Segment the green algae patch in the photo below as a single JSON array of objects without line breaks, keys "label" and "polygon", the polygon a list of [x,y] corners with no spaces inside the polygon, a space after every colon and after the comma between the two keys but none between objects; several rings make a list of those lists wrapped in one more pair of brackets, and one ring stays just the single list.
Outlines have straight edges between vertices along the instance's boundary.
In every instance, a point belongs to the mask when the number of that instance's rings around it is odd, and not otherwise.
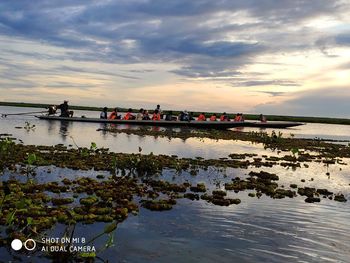
[{"label": "green algae patch", "polygon": [[144,208],[154,211],[159,211],[170,210],[175,203],[176,205],[176,200],[170,199],[161,199],[159,200],[142,200],[141,203]]},{"label": "green algae patch", "polygon": [[74,199],[72,198],[54,198],[51,200],[52,204],[57,206],[69,204],[74,202]]},{"label": "green algae patch", "polygon": [[99,199],[96,197],[89,197],[85,198],[82,198],[79,200],[80,204],[87,206],[91,206],[96,203],[97,203]]},{"label": "green algae patch", "polygon": [[195,186],[191,186],[190,189],[191,191],[196,192],[206,192],[206,187],[204,183],[199,183]]}]

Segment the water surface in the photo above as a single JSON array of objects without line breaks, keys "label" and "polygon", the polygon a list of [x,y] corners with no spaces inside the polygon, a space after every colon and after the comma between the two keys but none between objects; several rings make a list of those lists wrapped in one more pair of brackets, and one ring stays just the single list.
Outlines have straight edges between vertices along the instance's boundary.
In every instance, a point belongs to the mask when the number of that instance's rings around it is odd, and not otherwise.
[{"label": "water surface", "polygon": [[[241,204],[224,207],[215,206],[204,201],[192,201],[181,198],[171,211],[153,212],[142,208],[137,216],[130,215],[128,219],[119,225],[115,234],[115,246],[98,255],[102,258],[114,262],[349,262],[350,254],[350,211],[349,202],[341,203],[322,198],[321,203],[308,204],[304,202],[305,197],[287,198],[278,200],[263,196],[259,199],[250,197],[247,191],[237,193],[229,192],[229,196],[242,199]],[[183,157],[196,157],[213,158],[226,157],[231,153],[255,153],[259,155],[277,155],[277,153],[264,149],[262,145],[248,142],[202,139],[191,138],[186,140],[161,138],[121,134],[111,134],[98,131],[100,124],[51,121],[41,121],[32,116],[11,116],[0,119],[0,133],[8,133],[28,144],[54,145],[59,143],[89,147],[92,140],[100,147],[108,147],[111,151],[131,153],[138,152],[138,146],[142,147],[142,153],[173,154]],[[188,181],[192,183],[205,182],[210,189],[223,188],[223,183],[237,176],[246,177],[249,172],[262,170],[275,173],[280,177],[279,184],[288,188],[291,183],[309,187],[326,188],[336,193],[343,193],[349,200],[350,196],[350,177],[349,160],[344,159],[345,165],[333,165],[327,166],[321,163],[312,163],[309,168],[303,167],[294,169],[277,166],[270,168],[229,169],[222,171],[213,168],[206,171],[201,170],[196,177],[185,172],[177,176],[174,171],[164,171],[159,178],[178,183]],[[280,130],[287,137],[291,132],[296,137],[350,140],[350,125],[307,124],[291,129]],[[81,176],[95,177],[100,172],[90,171],[76,171],[51,167],[41,167],[35,180],[39,182],[60,181],[64,178],[77,178]],[[103,230],[104,224],[99,223],[91,225],[78,225],[76,236],[91,237]],[[36,111],[39,109],[0,107],[0,113]],[[6,261],[11,258],[10,254],[19,256],[12,251],[0,248],[1,259]],[[60,225],[48,232],[49,236],[61,236],[64,226]],[[99,113],[76,111],[76,115],[96,117]],[[26,121],[37,127],[33,130],[14,127],[24,127]],[[9,173],[4,173],[2,181],[16,175]],[[106,240],[106,236],[95,244],[103,245]],[[40,258],[41,263],[50,260]],[[30,256],[37,259],[38,253]],[[29,258],[20,255],[24,261]],[[257,130],[244,128],[244,131]],[[45,173],[50,168],[51,174]]]}]

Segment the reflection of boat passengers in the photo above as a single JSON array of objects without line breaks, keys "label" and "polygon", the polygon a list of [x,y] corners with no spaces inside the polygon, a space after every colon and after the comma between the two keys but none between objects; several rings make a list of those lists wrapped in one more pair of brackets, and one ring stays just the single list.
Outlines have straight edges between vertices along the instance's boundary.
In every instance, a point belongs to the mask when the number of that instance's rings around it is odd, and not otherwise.
[{"label": "reflection of boat passengers", "polygon": [[56,108],[61,110],[61,114],[60,117],[73,117],[74,112],[73,111],[69,111],[68,101],[66,100],[65,99],[64,103],[61,104]]}]

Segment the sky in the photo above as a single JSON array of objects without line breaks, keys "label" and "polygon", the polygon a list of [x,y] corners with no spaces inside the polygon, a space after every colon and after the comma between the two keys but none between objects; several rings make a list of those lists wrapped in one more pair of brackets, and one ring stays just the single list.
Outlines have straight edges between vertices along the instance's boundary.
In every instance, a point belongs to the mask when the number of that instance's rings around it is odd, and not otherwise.
[{"label": "sky", "polygon": [[173,0],[38,0],[34,1],[20,0],[0,0],[0,101],[15,101],[59,104],[66,99],[73,105],[145,108],[153,108],[159,103],[163,109],[239,112],[305,116],[350,117],[350,0]]}]

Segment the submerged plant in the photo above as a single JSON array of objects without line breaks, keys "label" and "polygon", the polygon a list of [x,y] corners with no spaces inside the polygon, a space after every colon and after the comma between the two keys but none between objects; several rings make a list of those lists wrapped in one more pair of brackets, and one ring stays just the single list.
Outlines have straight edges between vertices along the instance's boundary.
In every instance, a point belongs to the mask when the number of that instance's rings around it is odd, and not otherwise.
[{"label": "submerged plant", "polygon": [[34,166],[38,160],[38,159],[35,153],[29,153],[28,155],[27,153],[26,166],[26,172],[27,176],[32,175],[34,176],[36,174],[35,172],[36,166]]},{"label": "submerged plant", "polygon": [[27,132],[32,131],[34,131],[36,126],[37,125],[32,125],[30,122],[26,121],[25,124],[25,126],[23,127]]}]

